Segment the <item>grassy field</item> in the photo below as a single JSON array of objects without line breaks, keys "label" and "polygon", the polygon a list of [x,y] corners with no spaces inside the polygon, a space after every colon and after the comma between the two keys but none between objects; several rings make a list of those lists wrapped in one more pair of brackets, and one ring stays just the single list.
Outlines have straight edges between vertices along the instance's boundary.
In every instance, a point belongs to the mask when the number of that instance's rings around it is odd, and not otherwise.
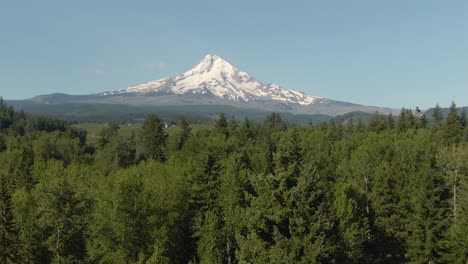
[{"label": "grassy field", "polygon": [[[100,131],[108,125],[105,123],[79,123],[72,126],[79,129],[83,129],[87,131],[87,140],[88,144],[92,145],[96,145],[98,141],[100,135]],[[141,124],[129,124],[127,125],[119,125],[120,129],[119,130],[119,135],[126,137],[130,137],[132,133],[137,134],[141,128]],[[209,128],[213,125],[205,124],[191,124],[192,132],[195,132],[201,129]],[[179,131],[179,126],[173,126],[166,129],[166,132],[170,135]]]}]

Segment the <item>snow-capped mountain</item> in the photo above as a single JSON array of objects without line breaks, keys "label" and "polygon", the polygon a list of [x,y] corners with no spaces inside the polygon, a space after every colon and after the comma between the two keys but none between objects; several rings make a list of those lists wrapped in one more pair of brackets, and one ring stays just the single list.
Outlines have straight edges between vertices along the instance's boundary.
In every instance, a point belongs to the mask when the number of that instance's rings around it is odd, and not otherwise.
[{"label": "snow-capped mountain", "polygon": [[218,56],[214,55],[206,55],[200,62],[191,69],[182,74],[175,77],[170,77],[122,89],[107,92],[100,94],[103,96],[129,94],[141,95],[159,93],[183,95],[188,94],[210,94],[215,96],[221,98],[236,102],[242,102],[246,103],[255,100],[272,100],[305,106],[315,102],[322,97],[314,96],[292,90],[285,89],[275,84],[263,84],[245,72],[239,70],[231,64]]},{"label": "snow-capped mountain", "polygon": [[90,95],[78,95],[56,94],[42,95],[26,100],[32,103],[52,105],[63,104],[113,104],[143,107],[155,107],[170,106],[175,107],[184,106],[204,107],[208,109],[212,106],[241,109],[252,111],[265,111],[286,112],[296,114],[317,114],[333,116],[355,111],[375,113],[376,112],[384,113],[397,112],[392,109],[362,105],[339,101],[316,96],[308,95],[302,92],[286,89],[274,84],[265,84],[257,80],[245,72],[241,71],[223,59],[215,55],[206,55],[197,65],[184,73],[174,77],[169,77],[126,88]]}]

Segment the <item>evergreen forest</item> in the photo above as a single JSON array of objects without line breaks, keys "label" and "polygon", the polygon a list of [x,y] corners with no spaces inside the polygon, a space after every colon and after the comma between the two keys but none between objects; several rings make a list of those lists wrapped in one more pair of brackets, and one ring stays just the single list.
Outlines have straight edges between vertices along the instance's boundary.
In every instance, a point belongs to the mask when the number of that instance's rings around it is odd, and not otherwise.
[{"label": "evergreen forest", "polygon": [[103,128],[95,145],[87,142],[87,133],[57,119],[26,114],[15,110],[0,99],[0,263],[375,263],[468,263],[468,130],[466,113],[458,110],[453,102],[447,117],[438,106],[427,117],[418,109],[402,109],[399,116],[375,114],[369,122],[350,118],[342,122],[332,121],[300,126],[288,125],[278,113],[270,113],[262,123],[230,118],[221,113],[213,125],[195,131],[182,116],[173,133],[168,133],[164,121],[156,114],[149,114],[136,132],[128,136],[119,135],[119,125],[110,123]]}]

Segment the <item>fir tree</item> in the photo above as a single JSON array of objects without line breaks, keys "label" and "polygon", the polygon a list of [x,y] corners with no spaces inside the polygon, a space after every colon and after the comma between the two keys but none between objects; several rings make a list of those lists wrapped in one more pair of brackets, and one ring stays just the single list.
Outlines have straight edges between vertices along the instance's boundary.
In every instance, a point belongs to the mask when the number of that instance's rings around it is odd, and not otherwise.
[{"label": "fir tree", "polygon": [[180,129],[181,129],[178,135],[177,144],[177,149],[180,150],[181,150],[190,136],[191,134],[191,128],[184,116],[181,116],[179,121]]},{"label": "fir tree", "polygon": [[442,181],[431,169],[427,169],[419,175],[415,182],[414,191],[412,199],[412,210],[411,214],[412,218],[408,225],[409,236],[407,242],[409,246],[407,256],[411,263],[438,263],[441,259],[444,253],[443,241],[444,233],[447,229],[447,211],[445,205],[445,192]]},{"label": "fir tree", "polygon": [[140,145],[143,151],[143,156],[147,158],[156,160],[162,162],[166,160],[165,150],[166,146],[167,136],[166,132],[164,130],[164,124],[157,114],[150,114],[144,121],[139,137]]},{"label": "fir tree", "polygon": [[460,142],[462,138],[462,131],[463,133],[462,127],[459,122],[459,118],[457,114],[457,110],[456,106],[454,102],[452,102],[448,116],[442,128],[442,141],[446,144],[448,145],[455,144]]},{"label": "fir tree", "polygon": [[[12,201],[11,201],[15,186],[13,180],[12,174],[8,167],[4,167],[0,171],[0,259],[2,263],[13,263],[15,256],[16,236],[13,224]],[[6,162],[5,158],[6,154],[1,152],[0,157],[0,163],[4,166]]]},{"label": "fir tree", "polygon": [[432,126],[433,130],[437,130],[442,126],[443,122],[443,114],[441,109],[439,105],[440,104],[436,104],[435,108],[433,109],[432,118]]},{"label": "fir tree", "polygon": [[229,135],[228,122],[224,113],[221,113],[219,117],[216,121],[215,126],[215,131],[220,134],[224,136],[225,138],[229,137]]}]

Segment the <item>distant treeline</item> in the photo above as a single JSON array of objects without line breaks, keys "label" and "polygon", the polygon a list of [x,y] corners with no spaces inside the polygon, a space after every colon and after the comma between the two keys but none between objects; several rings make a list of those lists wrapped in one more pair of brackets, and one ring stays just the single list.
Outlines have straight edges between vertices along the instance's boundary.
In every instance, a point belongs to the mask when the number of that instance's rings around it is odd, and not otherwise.
[{"label": "distant treeline", "polygon": [[16,111],[0,100],[0,263],[468,263],[468,131],[466,114],[458,112],[454,103],[446,117],[437,106],[429,119],[418,110],[402,109],[399,117],[375,114],[368,123],[351,117],[342,122],[332,121],[293,127],[287,125],[280,114],[272,113],[260,124],[247,119],[240,121],[220,114],[212,128],[193,131],[188,121],[181,117],[176,133],[167,134],[160,116],[153,114],[147,116],[138,132],[126,137],[118,133],[119,125],[111,123],[101,131],[97,145],[88,145],[85,131],[75,129],[56,119],[30,116]]}]

